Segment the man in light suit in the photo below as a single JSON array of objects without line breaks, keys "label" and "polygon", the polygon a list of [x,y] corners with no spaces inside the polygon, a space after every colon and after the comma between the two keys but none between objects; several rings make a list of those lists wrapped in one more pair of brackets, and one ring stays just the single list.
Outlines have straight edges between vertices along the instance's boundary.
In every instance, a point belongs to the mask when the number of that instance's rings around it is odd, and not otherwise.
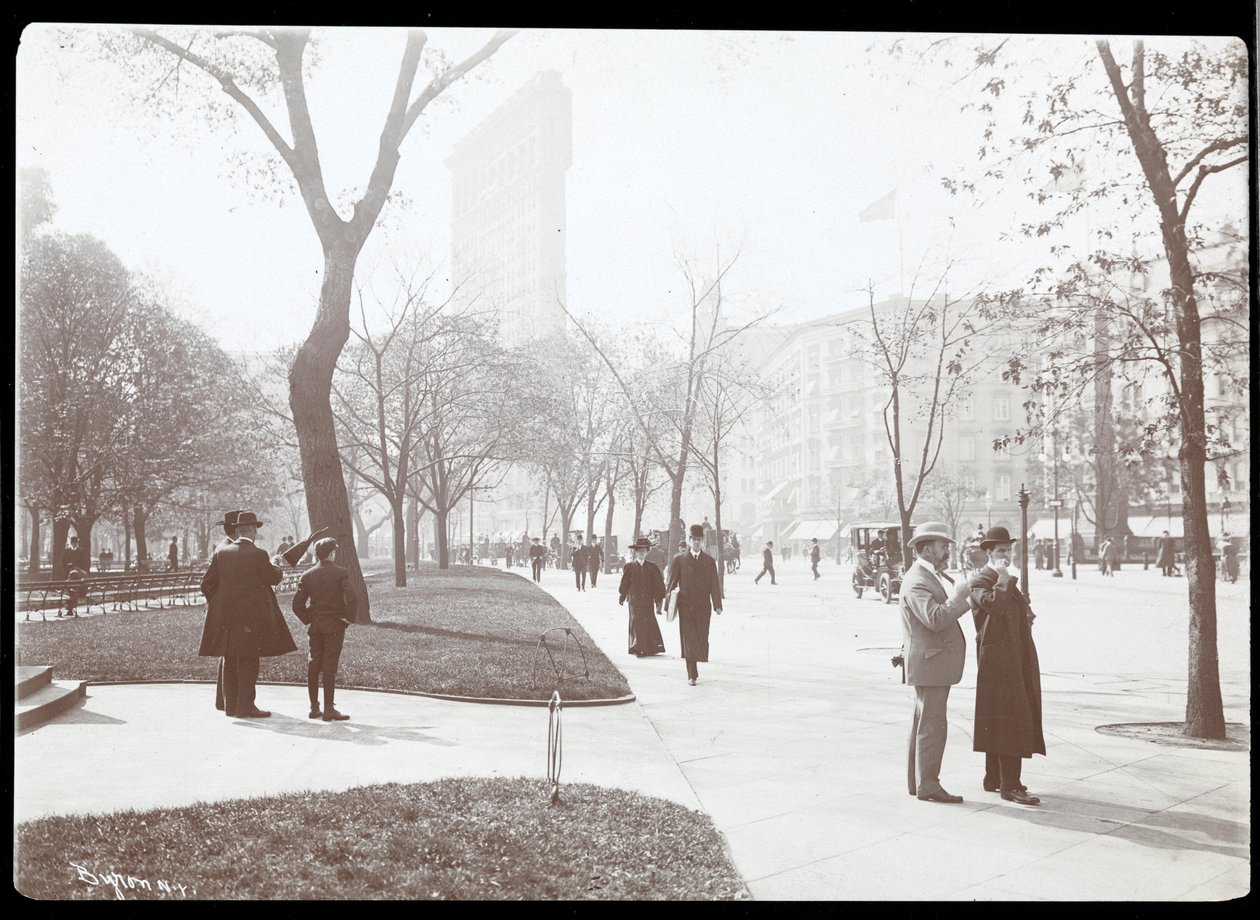
[{"label": "man in light suit", "polygon": [[947,793],[938,781],[947,735],[947,703],[950,687],[961,680],[967,647],[958,619],[970,609],[968,583],[960,578],[956,585],[944,572],[952,540],[944,523],[928,522],[918,527],[908,544],[917,557],[902,579],[899,602],[903,636],[902,656],[906,671],[906,682],[915,687],[916,701],[908,745],[908,790],[920,800],[943,803],[961,803],[962,797]]}]

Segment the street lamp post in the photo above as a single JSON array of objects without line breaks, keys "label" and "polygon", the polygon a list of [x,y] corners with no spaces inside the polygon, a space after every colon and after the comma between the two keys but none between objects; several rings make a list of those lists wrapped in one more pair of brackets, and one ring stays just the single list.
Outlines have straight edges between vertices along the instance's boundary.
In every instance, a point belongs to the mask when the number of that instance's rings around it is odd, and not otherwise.
[{"label": "street lamp post", "polygon": [[[1053,496],[1046,504],[1054,511],[1054,538],[1052,555],[1053,561],[1053,568],[1052,577],[1063,578],[1063,573],[1060,564],[1059,512],[1064,502],[1059,495],[1058,472],[1058,457],[1057,444],[1052,443],[1053,463]],[[1044,450],[1040,458],[1044,463],[1045,457]]]},{"label": "street lamp post", "polygon": [[1027,549],[1028,517],[1027,512],[1030,496],[1025,487],[1023,482],[1018,494],[1018,502],[1020,510],[1021,533],[1020,546],[1020,567],[1023,580],[1023,592],[1026,600],[1030,600],[1030,580],[1028,576],[1028,556]]},{"label": "street lamp post", "polygon": [[986,489],[985,495],[987,522],[986,526],[990,529],[992,528],[991,515],[992,502],[991,497],[991,493]]}]

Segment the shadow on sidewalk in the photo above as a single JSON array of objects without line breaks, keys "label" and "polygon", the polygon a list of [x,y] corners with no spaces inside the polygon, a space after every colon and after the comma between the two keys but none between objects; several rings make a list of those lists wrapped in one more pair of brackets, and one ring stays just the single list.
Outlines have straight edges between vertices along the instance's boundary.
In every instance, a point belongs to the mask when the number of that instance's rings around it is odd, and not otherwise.
[{"label": "shadow on sidewalk", "polygon": [[398,726],[382,727],[351,721],[326,723],[321,720],[303,720],[273,713],[272,718],[262,719],[236,720],[244,727],[284,735],[373,746],[386,744],[390,741],[430,744],[440,746],[456,746],[456,742],[428,734],[418,728],[411,728]]},{"label": "shadow on sidewalk", "polygon": [[1250,860],[1248,824],[1185,811],[1149,810],[1102,800],[1055,794],[1043,795],[1041,807],[999,806],[989,812],[1034,824],[1072,830],[1091,830],[1101,835],[1110,835],[1154,848],[1209,852],[1245,860]]}]

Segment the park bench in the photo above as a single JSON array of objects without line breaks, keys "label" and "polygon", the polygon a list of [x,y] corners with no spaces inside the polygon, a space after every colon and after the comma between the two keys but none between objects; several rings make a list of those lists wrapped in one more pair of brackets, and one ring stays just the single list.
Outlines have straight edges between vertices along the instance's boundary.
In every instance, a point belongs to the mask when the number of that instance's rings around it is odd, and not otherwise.
[{"label": "park bench", "polygon": [[79,580],[39,578],[18,580],[19,609],[25,611],[29,621],[31,611],[39,610],[45,620],[48,608],[59,612],[67,605],[72,591],[77,595],[77,604],[88,610],[98,606],[104,614],[110,603],[115,611],[125,608],[138,609],[142,602],[147,609],[156,604],[160,608],[196,604],[202,600],[199,588],[203,572],[197,568],[170,572],[139,573],[130,572],[90,573]]}]

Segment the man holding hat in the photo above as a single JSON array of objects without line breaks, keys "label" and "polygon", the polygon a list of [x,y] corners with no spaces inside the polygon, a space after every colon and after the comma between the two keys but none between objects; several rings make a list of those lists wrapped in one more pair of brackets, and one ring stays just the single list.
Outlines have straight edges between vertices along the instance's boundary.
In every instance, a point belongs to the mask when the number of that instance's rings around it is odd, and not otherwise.
[{"label": "man holding hat", "polygon": [[962,797],[947,793],[938,781],[947,735],[947,703],[950,687],[960,681],[965,660],[966,644],[958,619],[969,610],[970,589],[965,581],[955,585],[944,571],[952,540],[944,523],[928,522],[917,527],[908,544],[917,557],[902,579],[899,600],[903,638],[901,654],[904,661],[906,683],[915,687],[916,701],[909,740],[907,778],[909,792],[921,800],[942,803],[961,803]]},{"label": "man holding hat", "polygon": [[217,549],[201,582],[201,591],[209,603],[198,655],[224,657],[223,684],[225,711],[229,717],[258,718],[271,715],[255,706],[255,690],[261,657],[270,657],[296,651],[296,646],[280,611],[272,587],[281,581],[282,573],[271,562],[266,552],[253,543],[262,524],[253,512],[243,511],[236,516],[236,540]]},{"label": "man holding hat", "polygon": [[980,544],[989,561],[968,581],[977,635],[978,662],[973,749],[987,755],[983,789],[1000,792],[1002,799],[1025,805],[1040,805],[1039,797],[1030,795],[1021,781],[1022,759],[1046,752],[1042,728],[1039,661],[1030,631],[1034,615],[1010,571],[1012,539],[1004,526],[991,527]]},{"label": "man holding hat", "polygon": [[659,568],[647,560],[647,553],[651,546],[650,541],[641,536],[630,546],[634,558],[623,566],[619,589],[619,605],[629,601],[630,611],[628,640],[630,653],[640,657],[646,657],[664,652],[663,640],[655,617],[660,611],[661,603],[665,596],[665,586],[663,576]]},{"label": "man holding hat", "polygon": [[689,684],[695,686],[698,678],[697,662],[708,662],[708,640],[711,612],[722,613],[722,599],[716,564],[713,557],[703,551],[704,535],[703,525],[693,524],[689,530],[689,548],[676,555],[670,564],[667,592],[678,591],[674,600],[679,624],[682,655],[686,663]]}]

